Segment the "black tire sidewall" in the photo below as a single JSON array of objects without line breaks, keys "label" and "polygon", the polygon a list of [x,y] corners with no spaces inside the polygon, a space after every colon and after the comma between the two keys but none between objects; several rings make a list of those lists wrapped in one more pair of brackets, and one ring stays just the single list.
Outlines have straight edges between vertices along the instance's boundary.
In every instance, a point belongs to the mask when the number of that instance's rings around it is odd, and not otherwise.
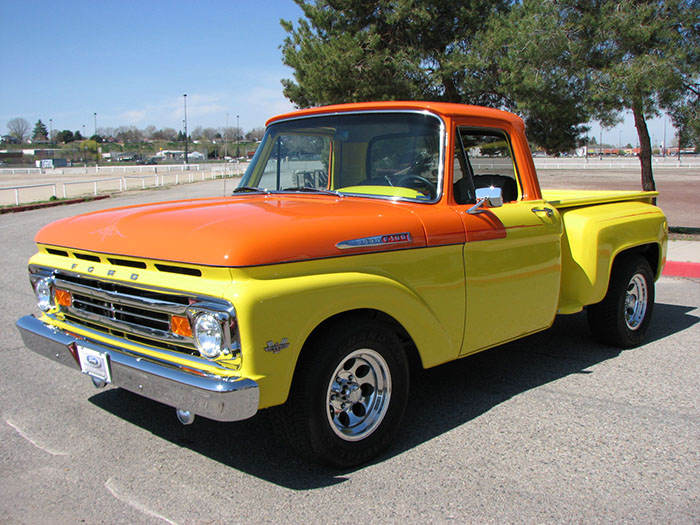
[{"label": "black tire sidewall", "polygon": [[[627,266],[627,273],[620,275],[621,281],[620,283],[621,289],[618,300],[618,331],[620,335],[620,339],[628,345],[625,346],[636,346],[642,343],[651,319],[655,297],[654,288],[654,282],[650,267],[647,261],[641,257],[637,257],[632,259]],[[645,281],[647,297],[646,309],[643,320],[635,330],[629,328],[625,320],[625,304],[627,289],[632,279],[636,275],[640,275]]]},{"label": "black tire sidewall", "polygon": [[[655,285],[651,267],[645,258],[637,254],[631,254],[622,257],[616,261],[612,272],[608,291],[603,301],[589,308],[589,321],[593,332],[597,339],[605,343],[626,348],[634,347],[640,345],[643,341],[651,320],[655,298]],[[646,310],[642,321],[635,330],[629,328],[625,320],[626,299],[628,286],[635,275],[640,275],[645,281],[647,296]]]},{"label": "black tire sidewall", "polygon": [[[320,339],[312,360],[308,364],[309,368],[304,391],[301,397],[309,403],[308,417],[309,441],[315,456],[324,463],[342,467],[352,466],[366,462],[388,446],[400,426],[408,396],[408,366],[407,361],[397,337],[380,322],[365,321],[354,327],[341,327],[326,334]],[[378,427],[367,437],[358,441],[347,441],[339,437],[333,430],[327,416],[327,394],[332,375],[340,364],[353,352],[360,349],[371,349],[381,355],[388,367],[392,385],[391,397],[387,411]]]}]

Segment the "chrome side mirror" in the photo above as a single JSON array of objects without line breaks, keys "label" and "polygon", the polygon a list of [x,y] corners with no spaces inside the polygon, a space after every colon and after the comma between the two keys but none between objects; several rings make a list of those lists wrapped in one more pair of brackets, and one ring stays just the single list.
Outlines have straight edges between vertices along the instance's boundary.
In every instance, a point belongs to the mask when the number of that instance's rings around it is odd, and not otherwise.
[{"label": "chrome side mirror", "polygon": [[476,189],[476,204],[469,209],[466,213],[473,214],[480,213],[483,211],[482,207],[487,204],[489,208],[495,208],[503,206],[502,188],[491,186],[489,187]]}]

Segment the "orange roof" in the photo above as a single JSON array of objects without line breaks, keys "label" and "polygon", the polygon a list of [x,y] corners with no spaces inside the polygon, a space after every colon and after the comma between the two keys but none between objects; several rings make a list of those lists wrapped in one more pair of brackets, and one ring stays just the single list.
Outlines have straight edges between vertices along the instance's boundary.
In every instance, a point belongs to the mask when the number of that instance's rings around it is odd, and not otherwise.
[{"label": "orange roof", "polygon": [[339,112],[360,111],[395,110],[426,110],[447,117],[467,116],[488,118],[522,124],[522,120],[517,116],[508,112],[491,108],[463,104],[419,101],[384,101],[380,102],[365,102],[330,105],[304,109],[272,117],[267,121],[265,125],[281,120],[306,116],[328,114]]}]

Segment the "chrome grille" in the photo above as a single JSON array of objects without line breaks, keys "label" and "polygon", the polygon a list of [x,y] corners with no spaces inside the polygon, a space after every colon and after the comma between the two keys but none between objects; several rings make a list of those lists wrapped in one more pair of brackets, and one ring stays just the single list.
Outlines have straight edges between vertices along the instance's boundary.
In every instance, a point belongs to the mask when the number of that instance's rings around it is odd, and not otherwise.
[{"label": "chrome grille", "polygon": [[170,322],[169,315],[164,313],[156,312],[117,303],[104,301],[80,294],[74,292],[72,310],[79,310],[87,314],[94,314],[110,320],[146,328],[146,327],[163,331],[169,330]]},{"label": "chrome grille", "polygon": [[70,321],[94,329],[98,327],[103,332],[156,346],[171,349],[175,348],[188,353],[196,352],[192,339],[171,333],[170,320],[172,315],[184,316],[189,305],[197,299],[193,296],[164,292],[110,281],[86,277],[81,275],[58,271],[54,273],[55,287],[71,292],[72,303],[70,307],[63,306],[62,311]]}]

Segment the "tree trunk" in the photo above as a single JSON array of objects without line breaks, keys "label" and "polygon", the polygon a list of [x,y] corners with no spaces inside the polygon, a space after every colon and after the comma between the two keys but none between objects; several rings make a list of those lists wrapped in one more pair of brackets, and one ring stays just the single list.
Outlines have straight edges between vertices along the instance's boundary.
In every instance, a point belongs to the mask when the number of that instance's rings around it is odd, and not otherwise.
[{"label": "tree trunk", "polygon": [[635,126],[637,130],[640,146],[640,152],[639,157],[641,165],[641,175],[642,189],[645,191],[655,191],[656,189],[652,171],[652,157],[651,142],[644,114],[640,104],[633,104],[633,111]]},{"label": "tree trunk", "polygon": [[455,83],[452,77],[448,75],[442,75],[442,80],[445,91],[446,102],[454,103],[458,103],[462,102],[460,99]]}]

